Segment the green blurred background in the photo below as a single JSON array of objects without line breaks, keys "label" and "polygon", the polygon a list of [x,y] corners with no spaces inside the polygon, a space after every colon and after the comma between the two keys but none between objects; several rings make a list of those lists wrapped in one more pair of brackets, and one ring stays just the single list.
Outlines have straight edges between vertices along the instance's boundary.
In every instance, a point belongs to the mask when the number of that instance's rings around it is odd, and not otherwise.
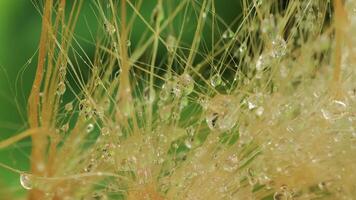
[{"label": "green blurred background", "polygon": [[[0,0],[0,141],[22,131],[27,128],[26,117],[26,102],[31,86],[36,68],[37,53],[36,53],[40,35],[41,19],[40,13],[36,9],[31,0]],[[29,170],[29,158],[31,146],[31,139],[26,139],[11,146],[5,149],[0,149],[0,162],[19,170],[25,171]],[[19,175],[7,169],[0,167],[0,199],[7,199],[4,194],[10,192],[20,195],[26,192],[20,187],[19,180]],[[217,13],[225,22],[230,23],[240,15],[241,11],[239,5],[240,0],[218,0],[216,4]],[[85,0],[83,11],[80,17],[77,30],[78,35],[89,38],[87,25],[84,20],[87,19],[91,26],[97,24],[91,8],[92,1]],[[143,15],[149,17],[156,1],[145,1],[142,9]],[[136,40],[140,35],[140,31],[131,35],[133,46]],[[83,46],[90,56],[93,49],[89,46],[83,43]],[[192,35],[195,27],[191,26],[192,33],[186,32],[188,36]]]}]

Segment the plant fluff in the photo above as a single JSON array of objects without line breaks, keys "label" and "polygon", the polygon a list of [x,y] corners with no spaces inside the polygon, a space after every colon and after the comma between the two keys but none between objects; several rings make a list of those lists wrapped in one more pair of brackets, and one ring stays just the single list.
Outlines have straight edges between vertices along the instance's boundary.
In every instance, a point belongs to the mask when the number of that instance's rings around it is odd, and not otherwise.
[{"label": "plant fluff", "polygon": [[[216,0],[149,1],[153,8],[146,17],[142,0],[73,1],[66,5],[66,0],[46,0],[41,4],[36,4],[42,12],[42,29],[38,54],[37,70],[28,102],[28,130],[0,143],[2,149],[29,135],[32,139],[31,171],[19,171],[21,186],[28,190],[28,199],[43,199],[70,200],[81,199],[176,200],[259,199],[263,200],[356,199],[356,134],[355,130],[356,110],[356,0],[299,0],[293,1],[239,0],[242,10],[234,21],[227,24],[216,9]],[[96,50],[89,55],[79,42],[83,39],[74,32],[82,4],[91,4],[99,26],[90,30],[91,39],[85,41]],[[133,34],[140,35],[139,40],[130,39]]]}]

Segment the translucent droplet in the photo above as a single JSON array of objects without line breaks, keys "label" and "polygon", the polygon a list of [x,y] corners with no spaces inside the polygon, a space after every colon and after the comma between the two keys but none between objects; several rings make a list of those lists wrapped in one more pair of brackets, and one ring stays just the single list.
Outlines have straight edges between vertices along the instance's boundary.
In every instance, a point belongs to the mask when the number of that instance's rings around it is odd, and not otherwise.
[{"label": "translucent droplet", "polygon": [[189,74],[185,73],[183,74],[177,78],[176,83],[177,84],[174,84],[173,90],[174,94],[178,97],[182,95],[189,95],[194,89],[194,81],[192,77]]},{"label": "translucent droplet", "polygon": [[105,30],[111,35],[113,35],[116,31],[116,30],[115,26],[108,21],[105,21],[104,26],[105,24]]},{"label": "translucent droplet", "polygon": [[69,129],[69,124],[67,123],[65,124],[61,127],[61,129],[63,132],[67,132]]},{"label": "translucent droplet", "polygon": [[87,126],[86,131],[88,133],[92,132],[94,129],[94,125],[91,123],[90,122]]},{"label": "translucent droplet", "polygon": [[184,97],[180,100],[180,104],[179,107],[180,105],[180,110],[181,110],[188,105],[189,101],[187,97],[186,96]]},{"label": "translucent droplet", "polygon": [[255,3],[256,8],[257,7],[261,5],[263,1],[264,0],[256,0],[254,1]]},{"label": "translucent droplet", "polygon": [[129,47],[131,46],[131,41],[129,40],[126,41],[126,46]]},{"label": "translucent droplet", "polygon": [[232,172],[238,169],[239,165],[238,167],[238,159],[237,155],[233,154],[234,155],[230,155],[225,161],[223,165],[223,170],[228,172]]},{"label": "translucent droplet", "polygon": [[27,190],[29,190],[33,188],[32,177],[32,175],[24,173],[23,172],[20,176],[20,183],[23,188]]},{"label": "translucent droplet", "polygon": [[162,84],[162,89],[159,94],[160,99],[164,101],[165,101],[170,97],[172,90],[172,83],[170,82],[166,82],[163,86]]},{"label": "translucent droplet", "polygon": [[285,41],[281,36],[277,36],[272,42],[272,56],[275,58],[279,58],[285,55],[286,54],[287,46],[286,42]]},{"label": "translucent droplet", "polygon": [[248,105],[248,109],[251,110],[257,107],[256,104],[252,103],[254,102],[249,101],[247,103]]},{"label": "translucent droplet", "polygon": [[188,138],[184,140],[184,145],[189,149],[193,148],[192,147],[191,139],[189,138]]},{"label": "translucent droplet", "polygon": [[166,105],[162,107],[161,107],[159,112],[161,120],[167,120],[171,115],[171,107],[170,105]]},{"label": "translucent droplet", "polygon": [[222,82],[221,76],[218,74],[213,75],[210,79],[210,84],[214,87],[215,87],[219,86]]},{"label": "translucent droplet", "polygon": [[102,127],[101,132],[103,136],[106,136],[110,134],[110,129],[107,127]]},{"label": "translucent droplet", "polygon": [[238,116],[238,110],[239,104],[233,96],[229,95],[218,95],[211,99],[210,101],[207,109],[206,116],[206,120],[207,124],[211,130],[215,130],[226,131],[230,129],[234,126],[235,126]]},{"label": "translucent droplet", "polygon": [[195,130],[193,126],[190,126],[186,128],[186,129],[188,136],[193,137],[195,133]]},{"label": "translucent droplet", "polygon": [[256,112],[256,115],[261,116],[262,116],[262,115],[264,111],[264,107],[261,106],[257,108],[255,112]]},{"label": "translucent droplet", "polygon": [[72,102],[70,102],[65,105],[65,110],[68,111],[68,112],[73,110],[73,106]]},{"label": "translucent droplet", "polygon": [[227,29],[223,34],[223,36],[222,34],[223,39],[227,39],[232,38],[234,37],[234,33],[231,29]]},{"label": "translucent droplet", "polygon": [[269,67],[270,67],[271,63],[271,59],[269,55],[263,54],[261,55],[260,55],[256,63],[256,70],[258,71],[262,71]]},{"label": "translucent droplet", "polygon": [[58,84],[57,93],[59,95],[63,95],[64,94],[66,90],[66,86],[64,82],[62,81]]},{"label": "translucent droplet", "polygon": [[167,48],[168,52],[173,53],[176,45],[176,38],[174,36],[170,35],[169,35],[166,40]]},{"label": "translucent droplet", "polygon": [[152,90],[150,90],[150,87],[146,87],[143,91],[143,95],[144,99],[147,103],[152,104],[155,100],[155,92],[152,88]]},{"label": "translucent droplet", "polygon": [[91,102],[87,99],[82,99],[84,100],[81,100],[79,104],[80,114],[84,115],[86,119],[90,119],[91,118],[93,114],[93,110]]}]

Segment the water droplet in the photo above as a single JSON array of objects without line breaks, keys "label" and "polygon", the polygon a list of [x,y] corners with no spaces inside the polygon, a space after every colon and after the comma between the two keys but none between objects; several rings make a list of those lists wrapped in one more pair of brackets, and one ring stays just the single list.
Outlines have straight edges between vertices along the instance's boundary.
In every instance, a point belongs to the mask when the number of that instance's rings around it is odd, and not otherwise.
[{"label": "water droplet", "polygon": [[72,102],[70,102],[65,105],[65,110],[68,111],[68,112],[73,110],[73,106]]},{"label": "water droplet", "polygon": [[159,112],[161,120],[167,120],[171,115],[171,107],[170,105],[166,105],[162,107],[161,107]]},{"label": "water droplet", "polygon": [[185,73],[183,74],[177,78],[176,82],[174,85],[173,90],[174,94],[178,97],[182,95],[189,95],[194,89],[194,81],[192,77],[189,74]]},{"label": "water droplet", "polygon": [[84,115],[87,118],[85,119],[89,119],[91,118],[93,114],[93,110],[92,105],[90,101],[91,100],[86,99],[82,99],[84,100],[81,100],[79,104],[80,114]]},{"label": "water droplet", "polygon": [[271,61],[270,56],[266,54],[261,54],[263,55],[260,55],[256,63],[256,70],[258,71],[262,71],[269,67],[270,67],[271,63]]},{"label": "water droplet", "polygon": [[145,101],[149,104],[152,104],[155,100],[155,92],[152,88],[152,90],[150,90],[150,87],[146,87],[143,91],[143,97]]},{"label": "water droplet", "polygon": [[163,85],[162,86],[162,90],[161,90],[159,95],[161,100],[165,101],[168,100],[169,96],[170,97],[172,90],[172,83],[169,81],[167,82]]},{"label": "water droplet", "polygon": [[111,35],[113,35],[116,31],[116,30],[115,26],[108,21],[105,21],[104,26],[105,26],[105,30]]},{"label": "water droplet", "polygon": [[182,98],[181,98],[179,107],[180,109],[181,110],[188,105],[189,101],[187,97],[186,96]]},{"label": "water droplet", "polygon": [[61,127],[61,129],[63,132],[67,132],[69,129],[69,124],[67,123],[65,124]]},{"label": "water droplet", "polygon": [[23,172],[20,176],[20,183],[23,188],[27,190],[29,190],[33,188],[32,177],[32,175],[24,173]]},{"label": "water droplet", "polygon": [[234,33],[231,29],[227,29],[222,35],[223,39],[227,39],[232,38],[234,37]]},{"label": "water droplet", "polygon": [[257,108],[255,112],[256,112],[256,115],[261,116],[262,116],[262,115],[264,111],[264,107],[261,106]]},{"label": "water droplet", "polygon": [[282,57],[286,54],[287,46],[286,42],[281,36],[277,36],[272,42],[272,55],[274,58],[278,58]]},{"label": "water droplet", "polygon": [[131,46],[131,42],[132,41],[128,40],[126,42],[127,47],[130,47]]},{"label": "water droplet", "polygon": [[238,167],[238,158],[236,154],[232,154],[234,155],[230,155],[225,161],[223,165],[223,170],[228,172],[232,172],[238,169],[239,165]]},{"label": "water droplet", "polygon": [[57,93],[59,95],[63,95],[64,94],[66,90],[66,86],[64,82],[62,81],[58,84]]},{"label": "water droplet", "polygon": [[186,129],[188,136],[193,137],[195,133],[195,130],[193,126],[190,126],[186,128]]},{"label": "water droplet", "polygon": [[235,126],[238,116],[238,109],[239,105],[235,98],[233,96],[229,95],[218,95],[216,96],[210,100],[207,110],[206,115],[206,121],[208,125],[211,130],[215,130],[226,131],[230,129],[234,126]]},{"label": "water droplet", "polygon": [[170,35],[169,35],[166,40],[167,48],[168,52],[173,53],[175,49],[176,45],[176,38],[174,36]]},{"label": "water droplet", "polygon": [[249,101],[247,103],[248,105],[248,109],[251,110],[257,107],[256,104],[252,103],[254,102]]},{"label": "water droplet", "polygon": [[218,74],[213,75],[210,79],[210,82],[213,87],[215,87],[219,86],[222,82],[221,76]]},{"label": "water droplet", "polygon": [[257,7],[261,5],[263,1],[264,0],[255,0],[254,3],[255,3],[255,7]]},{"label": "water droplet", "polygon": [[92,132],[94,129],[94,125],[91,123],[90,122],[87,126],[86,131],[88,133]]},{"label": "water droplet", "polygon": [[191,138],[188,138],[184,140],[184,145],[189,149],[193,148],[192,147]]},{"label": "water droplet", "polygon": [[101,132],[103,136],[106,136],[110,134],[110,129],[107,127],[102,127]]}]

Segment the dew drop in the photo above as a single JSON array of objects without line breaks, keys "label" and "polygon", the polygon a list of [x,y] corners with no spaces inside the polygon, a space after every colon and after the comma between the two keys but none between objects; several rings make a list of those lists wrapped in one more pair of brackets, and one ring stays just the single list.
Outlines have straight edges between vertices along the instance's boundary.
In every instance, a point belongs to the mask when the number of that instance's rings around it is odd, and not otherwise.
[{"label": "dew drop", "polygon": [[155,92],[152,88],[152,90],[150,90],[150,87],[146,87],[143,91],[143,97],[145,101],[149,104],[152,104],[155,100]]},{"label": "dew drop", "polygon": [[287,46],[286,42],[285,41],[281,36],[277,36],[272,42],[272,55],[274,58],[278,58],[282,57],[286,54]]},{"label": "dew drop", "polygon": [[186,128],[186,133],[187,131],[188,136],[193,137],[195,133],[195,130],[193,126],[190,126]]},{"label": "dew drop", "polygon": [[222,35],[222,38],[225,39],[233,38],[234,37],[234,33],[231,29],[227,29]]},{"label": "dew drop", "polygon": [[260,55],[256,63],[256,70],[258,71],[262,71],[270,66],[271,62],[270,56],[265,54],[261,54],[263,55]]},{"label": "dew drop", "polygon": [[70,102],[65,105],[65,110],[68,111],[68,112],[73,110],[73,106],[72,102]]},{"label": "dew drop", "polygon": [[210,84],[214,87],[215,87],[219,86],[222,82],[221,76],[218,74],[213,75],[210,79]]},{"label": "dew drop", "polygon": [[168,52],[173,53],[175,49],[176,43],[176,38],[174,36],[170,35],[169,35],[166,40],[167,48]]},{"label": "dew drop", "polygon": [[234,155],[230,155],[225,161],[223,165],[223,170],[228,172],[232,172],[238,169],[239,165],[238,167],[238,159],[237,155],[233,154]]},{"label": "dew drop", "polygon": [[131,46],[131,41],[129,40],[126,41],[126,46],[129,47]]},{"label": "dew drop", "polygon": [[86,132],[89,133],[93,131],[94,129],[94,125],[91,123],[89,123],[86,128]]},{"label": "dew drop", "polygon": [[110,129],[107,127],[102,127],[101,132],[103,136],[106,136],[110,134]]},{"label": "dew drop", "polygon": [[170,97],[172,90],[172,83],[170,82],[166,82],[163,86],[162,84],[162,88],[159,94],[160,99],[164,101],[168,100],[169,96]]},{"label": "dew drop", "polygon": [[67,132],[69,129],[69,124],[67,123],[65,124],[61,127],[61,129],[63,132]]},{"label": "dew drop", "polygon": [[188,138],[184,140],[184,145],[189,149],[193,148],[192,147],[191,139],[189,138]]},{"label": "dew drop", "polygon": [[176,82],[174,85],[173,90],[174,94],[178,97],[182,95],[189,95],[194,89],[194,81],[192,77],[189,74],[185,73],[183,74],[177,78]]},{"label": "dew drop", "polygon": [[255,112],[257,114],[255,115],[262,116],[264,112],[264,107],[261,106],[257,108]]},{"label": "dew drop", "polygon": [[115,26],[108,21],[107,21],[104,23],[105,29],[110,35],[113,35],[116,31],[116,30]]},{"label": "dew drop", "polygon": [[216,130],[225,131],[229,130],[234,126],[235,126],[238,116],[238,109],[237,109],[239,105],[235,98],[233,96],[229,95],[218,95],[216,96],[210,100],[207,110],[206,115],[206,120],[208,127],[212,130]]},{"label": "dew drop", "polygon": [[57,93],[59,95],[63,95],[64,94],[66,90],[66,86],[64,82],[62,81],[58,84]]},{"label": "dew drop", "polygon": [[32,175],[24,173],[23,172],[20,176],[20,183],[23,188],[27,190],[28,190],[32,189],[33,185],[32,180]]}]

